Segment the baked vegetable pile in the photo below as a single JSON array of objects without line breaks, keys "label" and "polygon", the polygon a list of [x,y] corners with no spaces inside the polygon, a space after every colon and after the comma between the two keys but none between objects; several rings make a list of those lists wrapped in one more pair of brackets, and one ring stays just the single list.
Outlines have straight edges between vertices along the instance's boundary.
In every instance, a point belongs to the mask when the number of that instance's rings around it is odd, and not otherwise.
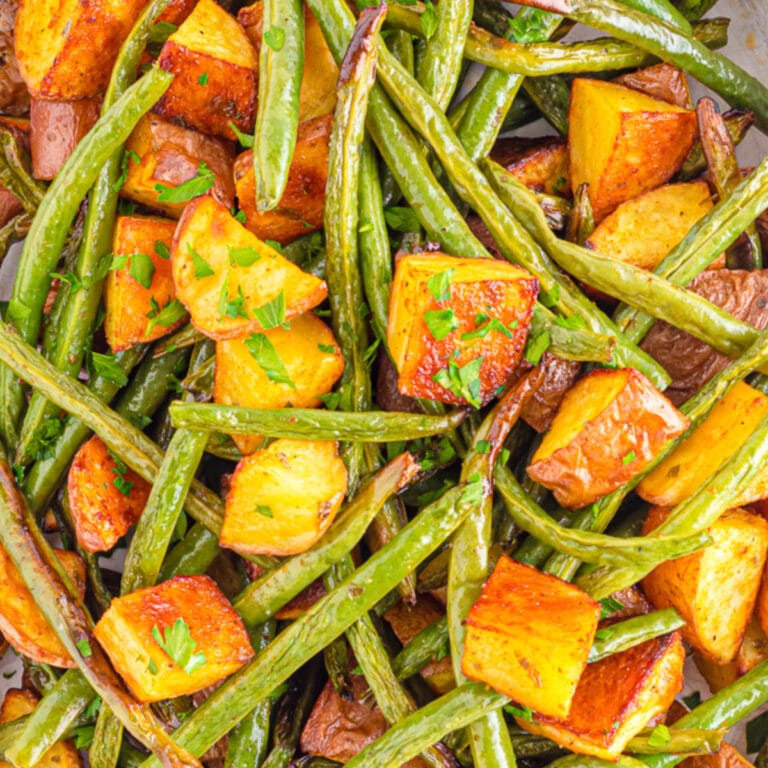
[{"label": "baked vegetable pile", "polygon": [[[730,22],[709,14],[716,0],[527,0],[516,13],[494,1],[258,0],[251,4],[206,0],[8,0],[0,4],[0,261],[19,240],[18,266],[5,266],[0,321],[0,632],[20,659],[0,710],[0,757],[13,767],[119,768],[311,768],[593,766],[710,768],[751,764],[722,738],[744,721],[758,767],[768,764],[755,711],[768,701],[768,357],[768,161],[742,169],[735,149],[751,128],[768,130],[768,88],[721,54]],[[687,655],[711,689],[680,699]],[[575,24],[598,30],[596,40],[569,42]],[[540,116],[549,124],[530,139],[515,132]],[[715,93],[692,104],[692,78]]]}]

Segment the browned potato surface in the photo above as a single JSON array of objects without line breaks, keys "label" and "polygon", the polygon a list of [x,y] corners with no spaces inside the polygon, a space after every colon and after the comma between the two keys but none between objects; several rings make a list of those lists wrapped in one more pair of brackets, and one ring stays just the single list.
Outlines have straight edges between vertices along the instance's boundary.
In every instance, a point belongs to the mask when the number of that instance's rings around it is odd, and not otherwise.
[{"label": "browned potato surface", "polygon": [[753,764],[746,758],[732,745],[724,741],[721,745],[720,749],[714,755],[699,755],[688,757],[679,764],[681,768],[754,768]]},{"label": "browned potato surface", "polygon": [[566,139],[558,136],[549,136],[540,138],[530,138],[512,137],[499,139],[492,149],[491,158],[502,165],[520,181],[533,190],[549,194],[563,195],[571,193],[568,162],[568,149]]},{"label": "browned potato surface", "polygon": [[621,486],[650,463],[668,441],[678,436],[687,428],[688,420],[644,376],[634,369],[594,370],[582,378],[567,392],[553,421],[532,459],[527,471],[532,479],[552,490],[559,503],[569,508],[583,507]]},{"label": "browned potato surface", "polygon": [[616,78],[613,82],[631,89],[639,91],[656,99],[668,102],[682,108],[691,109],[692,105],[690,91],[686,75],[683,71],[668,63],[662,62],[655,65],[624,74]]},{"label": "browned potato surface", "polygon": [[6,0],[0,9],[0,110],[5,114],[17,116],[26,114],[29,108],[30,96],[26,85],[21,76],[15,54],[13,36],[14,17],[17,3],[13,0]]}]

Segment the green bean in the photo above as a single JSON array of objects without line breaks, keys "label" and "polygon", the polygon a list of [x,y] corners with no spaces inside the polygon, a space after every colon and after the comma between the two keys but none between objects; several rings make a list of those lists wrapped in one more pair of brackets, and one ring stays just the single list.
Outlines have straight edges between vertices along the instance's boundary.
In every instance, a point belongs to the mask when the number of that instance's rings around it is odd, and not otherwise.
[{"label": "green bean", "polygon": [[[199,762],[173,742],[156,719],[148,706],[139,704],[128,695],[101,648],[92,637],[92,622],[81,602],[75,595],[71,584],[32,517],[21,495],[14,486],[12,470],[3,459],[0,463],[0,539],[34,597],[40,609],[75,662],[94,690],[110,707],[136,738],[160,757],[178,765],[199,768]],[[88,653],[80,650],[88,647]]]},{"label": "green bean", "polygon": [[676,727],[669,729],[669,740],[665,740],[664,744],[660,744],[652,738],[652,730],[643,732],[632,738],[626,747],[626,751],[638,755],[648,755],[673,753],[677,755],[711,755],[717,752],[721,744],[727,729],[680,729]]},{"label": "green bean", "polygon": [[445,651],[448,640],[447,618],[443,616],[419,632],[402,650],[392,661],[392,668],[400,679],[406,679],[416,674],[425,666]]},{"label": "green bean", "polygon": [[24,716],[0,725],[0,758],[4,760],[6,751],[16,740],[23,732],[32,715],[24,715]]},{"label": "green bean", "polygon": [[[302,0],[263,0],[263,38],[260,50],[259,69],[259,93],[253,149],[257,209],[262,212],[272,210],[277,206],[285,191],[296,142],[299,118],[299,95],[304,65],[304,14]],[[279,35],[279,41],[271,41],[270,35]]]},{"label": "green bean", "polygon": [[99,711],[94,730],[93,738],[88,753],[89,765],[98,766],[102,768],[115,768],[119,760],[120,749],[123,742],[123,725],[106,705],[102,704]]},{"label": "green bean", "polygon": [[28,232],[31,225],[31,217],[25,213],[20,213],[12,218],[4,225],[0,229],[0,266],[7,255],[12,243],[16,242],[24,238]]},{"label": "green bean", "polygon": [[567,528],[558,525],[549,515],[527,496],[511,471],[506,468],[500,467],[495,470],[496,485],[506,505],[507,510],[519,527],[553,549],[584,561],[614,567],[631,567],[642,563],[658,565],[662,562],[696,551],[711,544],[711,539],[700,532],[696,535],[678,539],[660,538],[654,535],[634,538],[621,538]]},{"label": "green bean", "polygon": [[206,573],[208,569],[220,552],[218,537],[202,524],[198,523],[191,527],[183,539],[170,551],[163,564],[160,577],[161,582],[175,575],[185,574],[185,575]]},{"label": "green bean", "polygon": [[462,41],[466,38],[472,17],[472,0],[454,0],[449,3],[438,4],[431,8],[436,15],[436,25],[432,34],[426,42],[423,54],[417,64],[416,76],[425,89],[444,110],[448,107],[458,84],[462,62]]},{"label": "green bean", "polygon": [[277,568],[267,572],[245,589],[234,601],[234,607],[246,624],[252,626],[262,623],[272,616],[283,606],[321,575],[334,563],[353,549],[380,508],[389,497],[403,487],[411,480],[419,467],[409,453],[404,453],[388,464],[373,477],[342,510],[327,533],[312,547],[300,555],[284,559]]},{"label": "green bean", "polygon": [[[473,497],[479,492],[479,483],[462,483],[424,509],[386,546],[374,554],[349,578],[320,600],[287,628],[260,654],[213,693],[173,734],[175,741],[196,754],[202,754],[247,714],[256,704],[374,605],[443,543],[461,523],[471,509]],[[142,768],[158,768],[152,757]]]},{"label": "green bean", "polygon": [[612,361],[616,340],[615,336],[597,333],[583,328],[570,329],[558,324],[555,313],[536,303],[529,332],[530,336],[546,333],[550,339],[549,351],[553,354],[564,359],[581,361],[602,362],[608,363]]},{"label": "green bean", "polygon": [[190,323],[185,325],[179,330],[162,340],[158,341],[154,347],[153,356],[158,357],[181,348],[190,347],[207,338],[205,335],[200,332]]},{"label": "green bean", "polygon": [[524,90],[545,118],[556,131],[563,136],[568,136],[568,116],[570,97],[570,85],[563,77],[554,76],[537,78],[527,78],[523,83]]},{"label": "green bean", "polygon": [[68,670],[38,704],[25,722],[23,730],[5,750],[5,758],[20,768],[31,768],[38,763],[48,748],[64,737],[77,721],[83,711],[93,700],[95,695],[91,686],[78,670]]},{"label": "green bean", "polygon": [[323,650],[324,666],[329,679],[337,694],[343,699],[349,701],[354,700],[354,693],[350,676],[347,639],[342,635],[327,645]]},{"label": "green bean", "polygon": [[678,10],[688,19],[692,21],[700,18],[705,14],[713,7],[717,4],[718,0],[679,0],[678,5]]},{"label": "green bean", "polygon": [[595,228],[594,216],[588,193],[588,185],[585,183],[580,185],[574,194],[574,200],[571,217],[569,223],[566,239],[579,245],[583,246]]},{"label": "green bean", "polygon": [[690,37],[692,33],[691,25],[688,19],[668,0],[620,0],[620,3],[634,10],[650,15],[663,22],[685,36]]},{"label": "green bean", "polygon": [[606,632],[602,637],[596,638],[589,654],[589,662],[593,663],[612,655],[623,651],[654,638],[673,631],[685,625],[684,621],[673,608],[666,608],[646,614],[630,618],[604,628]]},{"label": "green bean", "polygon": [[[56,367],[72,376],[78,375],[90,343],[94,322],[101,302],[103,281],[107,271],[103,267],[103,260],[110,259],[121,172],[122,146],[118,144],[104,161],[89,195],[82,240],[74,270],[74,282],[61,285],[55,301],[62,303],[61,312],[55,324],[55,334],[45,335],[42,352]],[[105,115],[135,79],[137,70],[156,18],[171,0],[156,0],[144,10],[121,49],[102,103],[101,114]],[[20,440],[16,448],[16,463],[24,464],[30,461],[29,448],[45,419],[55,415],[55,408],[38,393],[33,392],[20,432]]]},{"label": "green bean", "polygon": [[27,168],[27,164],[22,157],[21,150],[11,131],[5,128],[0,128],[0,182],[5,189],[13,193],[27,214],[34,215],[40,205],[45,193],[45,187],[33,178]]},{"label": "green bean", "polygon": [[291,437],[301,439],[338,440],[361,442],[395,442],[437,435],[456,427],[466,417],[466,411],[457,409],[443,416],[436,416],[384,411],[350,412],[292,408],[280,409],[254,409],[226,405],[174,402],[170,408],[172,422],[177,428],[198,429],[206,431],[220,431],[229,434],[259,434],[271,437]]},{"label": "green bean", "polygon": [[[6,316],[14,325],[22,340],[35,344],[40,329],[43,307],[50,284],[49,274],[55,269],[67,231],[85,194],[92,184],[104,163],[125,140],[141,117],[168,88],[174,76],[154,66],[148,73],[126,91],[97,122],[87,136],[79,142],[50,186],[25,239]],[[0,438],[10,447],[18,442],[18,427],[23,412],[24,398],[23,390],[10,371],[0,368]]]}]

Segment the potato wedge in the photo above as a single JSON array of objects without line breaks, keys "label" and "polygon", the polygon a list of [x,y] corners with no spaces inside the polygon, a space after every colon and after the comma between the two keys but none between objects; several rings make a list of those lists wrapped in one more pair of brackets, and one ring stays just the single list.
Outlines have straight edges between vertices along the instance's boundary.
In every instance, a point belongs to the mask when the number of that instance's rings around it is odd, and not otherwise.
[{"label": "potato wedge", "polygon": [[114,456],[98,436],[93,436],[80,447],[71,464],[68,476],[68,498],[77,540],[84,550],[91,552],[110,551],[140,518],[152,486]]},{"label": "potato wedge", "polygon": [[[48,664],[59,667],[74,668],[76,665],[39,608],[17,569],[4,548],[0,547],[0,625],[0,631],[8,642],[20,653],[39,663]],[[82,598],[85,594],[85,567],[83,561],[76,553],[63,550],[55,549],[54,553]]]},{"label": "potato wedge", "polygon": [[491,151],[491,158],[503,166],[525,185],[538,192],[557,195],[570,195],[571,189],[569,174],[568,149],[566,139],[558,136],[548,136],[543,138],[509,137],[498,140]]},{"label": "potato wedge", "polygon": [[234,206],[235,188],[232,176],[233,170],[234,152],[230,143],[173,124],[155,115],[145,115],[139,122],[126,143],[128,155],[127,174],[120,194],[128,199],[157,210],[173,218],[179,218],[187,202],[164,201],[163,188],[175,188],[195,177],[204,164],[214,175],[214,185],[205,192],[230,209]]},{"label": "potato wedge", "polygon": [[78,143],[93,126],[100,116],[101,96],[73,101],[51,101],[32,97],[30,109],[30,131],[32,170],[34,177],[38,179],[49,180],[54,178]]},{"label": "potato wedge", "polygon": [[484,405],[508,382],[523,352],[539,282],[524,270],[509,263],[492,259],[460,258],[437,252],[404,255],[397,262],[390,300],[387,339],[392,358],[398,371],[398,389],[402,394],[456,404]]},{"label": "potato wedge", "polygon": [[243,554],[293,555],[303,552],[320,539],[332,522],[346,495],[348,478],[346,468],[338,453],[338,442],[278,439],[265,448],[243,458],[238,464],[232,477],[226,500],[224,519],[219,540],[221,545]]},{"label": "potato wedge", "polygon": [[276,327],[311,309],[324,300],[327,294],[325,281],[304,272],[242,226],[227,209],[208,196],[197,198],[188,204],[180,220],[173,239],[171,258],[176,295],[189,311],[193,325],[199,330],[214,339],[242,337]]},{"label": "potato wedge", "polygon": [[692,108],[691,96],[686,74],[681,70],[665,61],[661,63],[626,73],[614,79],[612,82],[643,93],[653,98],[670,103],[682,108],[688,109]]},{"label": "potato wedge", "polygon": [[596,223],[601,220],[621,203],[668,181],[677,171],[693,145],[696,135],[696,118],[694,112],[659,100],[617,84],[576,77],[572,86],[569,119],[569,152],[571,185],[574,190],[586,182]]},{"label": "potato wedge", "polygon": [[253,655],[246,630],[240,618],[212,580],[205,575],[185,575],[115,598],[94,628],[94,635],[133,694],[139,701],[148,702],[190,694],[217,683],[243,666]]},{"label": "potato wedge", "polygon": [[467,631],[461,669],[468,678],[481,681],[540,714],[563,718],[568,715],[578,682],[587,664],[588,653],[593,642],[601,609],[599,604],[577,587],[502,555],[483,589],[480,598],[470,610],[466,622]]},{"label": "potato wedge", "polygon": [[248,150],[239,155],[234,165],[234,178],[240,207],[246,218],[245,226],[260,238],[286,244],[323,226],[325,191],[328,174],[328,149],[332,120],[332,114],[325,114],[299,124],[296,144],[291,165],[287,187],[278,205],[274,210],[264,213],[257,212],[252,150]]},{"label": "potato wedge", "polygon": [[[186,312],[175,313],[166,320],[161,313],[175,301],[175,292],[169,255],[176,223],[165,219],[140,216],[117,216],[113,239],[113,255],[127,257],[124,266],[112,269],[106,278],[104,292],[106,315],[104,325],[106,337],[112,351],[120,351],[140,343],[148,343],[169,333],[185,321]],[[154,322],[156,316],[160,321]]]},{"label": "potato wedge", "polygon": [[241,25],[213,0],[200,0],[190,14],[164,44],[157,61],[159,66],[175,75],[175,79],[153,109],[159,115],[183,126],[230,139],[237,139],[230,122],[243,132],[252,132],[255,116],[258,59],[250,42]]},{"label": "potato wedge", "polygon": [[[29,689],[9,689],[5,694],[0,710],[0,725],[6,724],[32,713],[40,700],[39,696],[33,691]],[[75,747],[73,741],[69,740],[59,741],[46,750],[41,760],[35,764],[37,768],[81,768],[83,761],[81,755]],[[11,768],[11,764],[5,761],[0,761],[1,768]]]},{"label": "potato wedge", "polygon": [[634,369],[593,370],[577,382],[566,394],[548,432],[533,456],[527,470],[532,479],[553,491],[558,503],[573,509],[585,506],[616,489],[650,464],[666,443],[684,432],[689,422],[647,378]]},{"label": "potato wedge", "polygon": [[724,741],[717,752],[711,755],[699,755],[688,757],[679,764],[680,768],[754,768],[754,764],[746,758],[732,745]]},{"label": "potato wedge", "polygon": [[[289,328],[278,327],[268,330],[254,342],[247,339],[217,342],[214,384],[214,402],[254,408],[279,408],[288,406],[307,408],[320,407],[320,396],[330,393],[345,368],[343,357],[330,328],[311,312],[291,320]],[[264,441],[260,436],[232,435],[233,439],[243,454],[253,453]]]},{"label": "potato wedge", "polygon": [[743,639],[736,658],[739,676],[745,674],[759,664],[768,659],[768,638],[756,616],[753,615],[749,622],[745,631]]},{"label": "potato wedge", "polygon": [[31,94],[38,97],[61,100],[75,100],[95,97],[106,89],[120,47],[146,4],[146,0],[91,0],[86,3],[79,0],[21,0],[15,20],[15,50],[21,74]]},{"label": "potato wedge", "polygon": [[[640,482],[636,490],[642,498],[652,504],[670,507],[677,505],[688,498],[696,491],[703,481],[717,471],[728,458],[745,443],[749,436],[768,415],[768,397],[743,382],[737,382],[715,405],[700,425],[671,453]],[[753,481],[742,488],[733,502],[734,506],[745,505],[768,496],[768,473],[762,471]]]},{"label": "potato wedge", "polygon": [[621,204],[600,223],[585,243],[586,247],[599,251],[603,256],[632,264],[652,271],[669,252],[687,235],[689,231],[713,206],[709,187],[703,180],[688,183],[665,185],[644,193]]},{"label": "potato wedge", "polygon": [[532,722],[516,716],[518,725],[529,732],[544,736],[575,752],[615,761],[632,737],[644,728],[656,715],[666,712],[683,685],[683,669],[685,650],[679,633],[675,632],[651,640],[587,666],[578,683],[569,715],[563,719],[555,719],[536,713]]},{"label": "potato wedge", "polygon": [[[305,35],[304,52],[304,65],[299,98],[299,118],[301,122],[332,113],[336,103],[336,91],[339,69],[326,42],[319,24],[309,7],[305,5],[304,12]],[[263,24],[263,6],[260,0],[241,9],[236,16],[242,25],[258,57],[261,45]]]},{"label": "potato wedge", "polygon": [[694,651],[692,655],[693,660],[698,670],[708,685],[711,692],[716,693],[736,681],[739,677],[739,665],[736,659],[723,664],[716,663],[703,655],[699,651]]},{"label": "potato wedge", "polygon": [[[663,563],[645,577],[642,588],[656,608],[674,607],[687,623],[681,630],[683,638],[705,657],[718,664],[724,664],[736,658],[755,604],[768,548],[768,523],[761,517],[740,509],[731,509],[707,530],[714,544],[699,552]],[[649,533],[664,521],[672,510],[662,507],[651,507],[643,527],[643,534]]]}]

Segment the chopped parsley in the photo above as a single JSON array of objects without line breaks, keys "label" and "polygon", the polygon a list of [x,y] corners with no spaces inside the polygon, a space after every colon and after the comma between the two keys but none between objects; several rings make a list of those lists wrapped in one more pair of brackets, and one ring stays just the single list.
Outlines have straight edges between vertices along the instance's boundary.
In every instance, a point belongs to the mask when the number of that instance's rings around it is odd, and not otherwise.
[{"label": "chopped parsley", "polygon": [[204,194],[214,186],[216,180],[214,174],[205,162],[201,162],[194,176],[191,178],[174,187],[169,187],[159,183],[154,186],[155,190],[159,192],[158,201],[163,202],[170,202],[174,203],[185,202]]},{"label": "chopped parsley", "polygon": [[178,618],[172,627],[165,627],[162,636],[157,624],[152,628],[152,636],[169,657],[189,675],[206,664],[206,656],[202,653],[194,653],[197,643],[192,639],[187,625],[183,618]]}]

